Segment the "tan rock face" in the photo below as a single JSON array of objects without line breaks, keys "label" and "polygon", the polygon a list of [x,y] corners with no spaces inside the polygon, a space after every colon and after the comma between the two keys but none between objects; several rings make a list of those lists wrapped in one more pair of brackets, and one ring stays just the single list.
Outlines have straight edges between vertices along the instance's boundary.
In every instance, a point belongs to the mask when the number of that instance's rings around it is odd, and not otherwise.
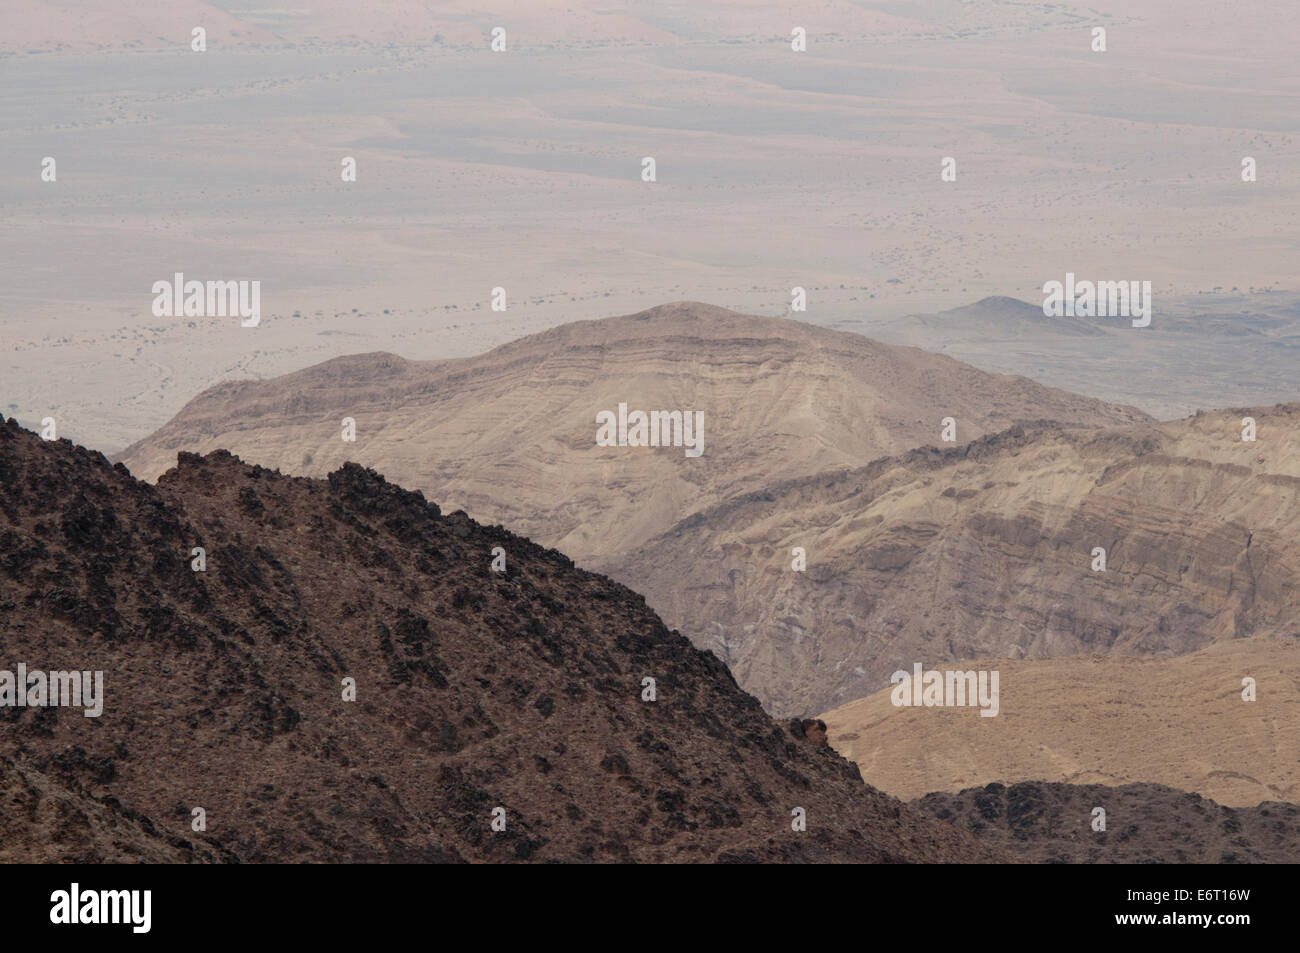
[{"label": "tan rock face", "polygon": [[[172,421],[119,457],[137,476],[151,480],[175,463],[177,452],[227,449],[244,459],[294,474],[322,476],[349,460],[373,467],[398,483],[422,490],[448,509],[463,508],[479,520],[498,523],[562,550],[583,564],[629,551],[703,508],[775,482],[854,466],[925,444],[939,444],[942,418],[955,417],[959,443],[1025,421],[1043,418],[1090,425],[1130,423],[1148,419],[1138,411],[1047,388],[1023,378],[989,374],[944,357],[788,320],[750,317],[707,305],[679,303],[620,318],[570,324],[508,344],[476,358],[414,363],[386,353],[341,358],[270,381],[222,384],[196,397]],[[676,447],[597,447],[596,416],[621,404],[632,410],[704,411],[704,454],[692,460]],[[356,421],[356,442],[341,439],[345,416]]]},{"label": "tan rock face", "polygon": [[[822,711],[882,688],[893,671],[959,658],[1045,658],[1094,653],[1155,656],[1183,655],[1223,640],[1300,635],[1300,404],[1263,410],[1219,412],[1177,422],[1097,432],[1048,427],[1020,429],[947,451],[919,450],[848,472],[792,481],[712,507],[607,568],[617,578],[637,578],[651,605],[729,663],[741,684],[782,715]],[[1254,444],[1240,441],[1240,418],[1254,415],[1261,435]],[[792,572],[792,548],[807,550],[807,572]],[[1094,548],[1106,550],[1106,571],[1093,572]]]}]

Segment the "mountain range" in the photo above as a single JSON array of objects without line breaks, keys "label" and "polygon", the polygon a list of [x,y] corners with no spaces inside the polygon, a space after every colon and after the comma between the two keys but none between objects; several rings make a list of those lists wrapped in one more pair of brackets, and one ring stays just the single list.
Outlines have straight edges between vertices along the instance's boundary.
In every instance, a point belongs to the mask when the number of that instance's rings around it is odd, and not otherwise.
[{"label": "mountain range", "polygon": [[[243,463],[224,451],[182,457],[154,487],[68,441],[46,442],[9,421],[0,423],[0,606],[4,612],[7,658],[43,669],[99,670],[106,675],[103,710],[91,719],[73,707],[0,708],[0,833],[6,862],[548,861],[1295,862],[1299,807],[1281,802],[1237,810],[1161,785],[990,784],[956,793],[933,792],[905,804],[871,787],[826,741],[840,729],[817,718],[774,722],[715,658],[666,628],[635,593],[523,538],[451,513],[353,463],[320,480],[290,477]],[[1090,830],[1096,806],[1107,810],[1108,831]]]},{"label": "mountain range", "polygon": [[774,722],[716,658],[665,627],[637,594],[523,538],[451,513],[353,463],[320,480],[287,477],[221,453],[186,455],[153,486],[68,441],[46,442],[10,421],[0,426],[0,595],[8,670],[103,672],[103,711],[95,718],[72,706],[0,707],[6,803],[36,812],[23,842],[5,844],[11,860],[51,857],[46,831],[68,835],[68,810],[86,816],[73,857],[161,856],[173,837],[212,858],[260,862],[343,861],[994,861],[1006,855],[863,784],[856,768],[825,744],[824,725]]},{"label": "mountain range", "polygon": [[[570,324],[465,359],[420,363],[381,353],[339,358],[278,379],[223,383],[194,398],[171,422],[120,456],[136,477],[156,478],[176,462],[223,450],[282,471],[331,479],[357,461],[486,522],[499,523],[637,591],[669,627],[716,656],[769,713],[797,725],[821,712],[831,742],[880,790],[906,799],[988,783],[1163,784],[1237,807],[1296,798],[1294,764],[1278,754],[1300,736],[1300,713],[1290,704],[1300,565],[1300,404],[1210,411],[1163,423],[1130,408],[983,371],[945,357],[783,319],[753,317],[691,302],[616,318]],[[1002,717],[986,720],[969,711],[899,711],[889,702],[889,676],[916,664],[1002,670]],[[703,454],[693,458],[678,447],[601,446],[595,438],[598,415],[620,407],[703,414]],[[1010,306],[979,303],[968,320],[1004,320]],[[1241,679],[1258,679],[1258,701],[1241,701]],[[345,423],[355,424],[356,442],[341,439]]]},{"label": "mountain range", "polygon": [[[139,478],[152,480],[175,463],[177,453],[225,449],[258,464],[305,476],[322,476],[349,460],[363,463],[397,482],[566,552],[580,563],[624,553],[708,506],[780,480],[859,466],[879,457],[942,442],[943,419],[953,417],[958,443],[1038,418],[1094,426],[1147,421],[1142,412],[1042,386],[1024,378],[994,375],[939,355],[790,320],[743,315],[710,305],[686,302],[660,306],[634,315],[566,324],[469,358],[415,363],[387,353],[338,358],[279,378],[225,382],[197,395],[166,425],[117,456]],[[597,446],[597,414],[617,411],[621,403],[630,410],[704,412],[704,453],[691,459],[679,448]],[[344,418],[356,421],[355,442],[342,440]]]},{"label": "mountain range", "polygon": [[[1095,430],[1047,424],[1015,428],[946,450],[926,447],[850,470],[772,484],[695,514],[608,568],[616,578],[634,579],[658,611],[729,662],[741,684],[781,712],[823,711],[883,688],[892,672],[923,662],[980,658],[1045,658],[1095,654],[1170,656],[1190,653],[1221,640],[1300,636],[1296,583],[1300,573],[1300,403],[1202,414],[1185,420]],[[798,546],[807,552],[807,572],[792,571],[791,551]],[[1252,414],[1258,440],[1241,440],[1241,420]]]}]

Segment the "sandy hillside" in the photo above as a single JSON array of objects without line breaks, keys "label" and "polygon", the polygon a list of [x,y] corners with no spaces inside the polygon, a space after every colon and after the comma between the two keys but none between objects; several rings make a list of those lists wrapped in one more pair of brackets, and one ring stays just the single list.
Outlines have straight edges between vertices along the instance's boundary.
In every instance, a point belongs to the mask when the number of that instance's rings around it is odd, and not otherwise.
[{"label": "sandy hillside", "polygon": [[[708,505],[779,480],[861,465],[885,454],[940,441],[943,417],[955,417],[961,442],[1020,421],[1045,417],[1088,426],[1141,421],[1143,414],[1013,377],[990,375],[946,358],[788,320],[743,315],[707,305],[680,303],[618,318],[572,323],[461,361],[416,362],[383,353],[342,358],[265,382],[229,382],[202,393],[157,433],[125,450],[120,458],[136,476],[150,480],[175,463],[177,453],[227,449],[252,462],[301,475],[324,475],[346,460],[358,461],[483,521],[502,523],[582,560],[623,553]],[[704,412],[704,452],[692,459],[680,448],[597,447],[597,413],[617,410],[620,401],[631,409]],[[356,420],[356,442],[342,441],[343,418]]]},{"label": "sandy hillside", "polygon": [[[934,666],[946,669],[998,669],[1001,713],[988,719],[969,709],[894,707],[887,689],[824,714],[831,745],[858,764],[868,782],[907,800],[934,791],[956,792],[970,786],[1031,780],[1110,785],[1150,782],[1197,793],[1227,806],[1248,807],[1267,801],[1300,802],[1300,639],[1273,641],[1246,639],[1220,644],[1184,657],[1165,659],[1091,657],[1031,660],[992,659]],[[1257,700],[1249,703],[1241,698],[1243,677],[1255,678]]]}]

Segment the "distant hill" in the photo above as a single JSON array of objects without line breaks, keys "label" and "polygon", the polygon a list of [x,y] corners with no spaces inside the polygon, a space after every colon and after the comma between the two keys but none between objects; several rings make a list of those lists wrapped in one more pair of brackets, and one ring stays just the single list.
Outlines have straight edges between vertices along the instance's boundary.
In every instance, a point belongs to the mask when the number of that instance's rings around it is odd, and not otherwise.
[{"label": "distant hill", "polygon": [[1024,334],[1087,337],[1102,337],[1106,333],[1087,319],[1045,317],[1041,306],[1004,296],[992,296],[968,305],[929,315],[913,315],[915,323],[939,331],[954,331],[960,334],[985,333],[1009,341],[1019,340]]},{"label": "distant hill", "polygon": [[[468,512],[563,550],[583,563],[627,552],[709,505],[778,481],[863,465],[878,457],[941,441],[942,419],[953,417],[958,443],[1023,422],[1045,418],[1075,425],[1106,426],[1149,420],[1142,412],[1053,389],[1022,378],[992,375],[944,357],[789,320],[748,316],[704,304],[678,303],[627,316],[568,324],[466,359],[415,363],[387,353],[338,358],[280,378],[219,384],[194,398],[166,425],[119,456],[136,476],[152,480],[175,463],[177,453],[227,449],[249,461],[291,473],[320,477],[352,459]],[[704,411],[704,454],[691,460],[678,448],[599,447],[595,443],[597,413],[616,410],[621,402],[631,410]],[[341,440],[343,418],[356,420],[356,442]]]},{"label": "distant hill", "polygon": [[[900,668],[966,658],[1047,658],[1095,654],[1174,657],[1227,640],[1300,635],[1300,403],[1269,408],[1222,411],[1174,422],[1097,431],[1046,424],[1019,427],[949,449],[922,448],[851,470],[775,483],[696,513],[645,545],[603,567],[617,578],[633,580],[657,611],[728,662],[740,683],[780,714],[815,714],[875,692]],[[1249,414],[1257,421],[1257,441],[1241,441],[1241,419]],[[1106,550],[1106,571],[1092,571],[1097,548]],[[794,571],[795,548],[806,551],[806,572]]]},{"label": "distant hill", "polygon": [[1041,298],[1029,302],[998,295],[943,312],[864,320],[858,329],[879,340],[949,355],[989,371],[1021,374],[1043,383],[1138,408],[1163,420],[1228,406],[1259,406],[1297,399],[1296,368],[1300,366],[1300,294],[1278,293],[1262,294],[1154,295],[1151,326],[1134,329],[1128,317],[1044,317]]}]

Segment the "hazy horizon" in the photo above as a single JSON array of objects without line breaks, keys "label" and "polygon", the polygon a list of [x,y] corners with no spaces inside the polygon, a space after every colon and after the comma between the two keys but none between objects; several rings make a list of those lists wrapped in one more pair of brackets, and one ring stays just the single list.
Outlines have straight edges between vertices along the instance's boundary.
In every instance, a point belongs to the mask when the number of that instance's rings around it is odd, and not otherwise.
[{"label": "hazy horizon", "polygon": [[[1284,68],[1291,46],[1269,23],[1285,6],[1158,2],[1089,4],[833,3],[803,16],[774,4],[573,6],[568,17],[546,16],[545,6],[399,3],[371,23],[341,2],[318,3],[311,15],[252,3],[140,5],[132,18],[60,19],[38,0],[15,0],[7,53],[0,56],[0,355],[4,411],[32,425],[52,414],[66,435],[111,452],[159,427],[194,395],[222,379],[273,376],[343,354],[388,349],[412,360],[464,356],[567,321],[630,313],[668,301],[697,300],[767,316],[788,313],[792,286],[808,289],[806,321],[939,350],[999,371],[1014,363],[945,340],[915,340],[906,318],[1002,295],[1040,302],[1043,283],[1066,275],[1149,280],[1164,315],[1196,313],[1198,299],[1221,296],[1230,311],[1258,316],[1279,300],[1258,290],[1294,292],[1300,86]],[[260,280],[263,321],[256,329],[220,318],[157,318],[150,311],[152,283],[181,271],[192,279]],[[1146,409],[1172,416],[1196,405],[1188,396],[1153,395]],[[1215,341],[1220,360],[1257,368],[1257,357]],[[191,51],[189,22],[210,24],[206,52]],[[1051,382],[1052,368],[1030,358],[1019,372]],[[1270,396],[1278,386],[1246,380],[1237,392]],[[807,29],[807,51],[790,48],[795,18]],[[1241,182],[1242,156],[1258,161],[1258,182]],[[1090,50],[1092,26],[1108,29],[1107,51]],[[506,288],[509,311],[489,310],[492,288]],[[507,50],[490,50],[492,26],[507,28]],[[657,182],[640,180],[642,157],[656,158]],[[340,181],[343,156],[357,159],[356,182]],[[43,157],[57,159],[57,181],[41,181]],[[956,159],[956,181],[940,180],[943,157]]]}]

